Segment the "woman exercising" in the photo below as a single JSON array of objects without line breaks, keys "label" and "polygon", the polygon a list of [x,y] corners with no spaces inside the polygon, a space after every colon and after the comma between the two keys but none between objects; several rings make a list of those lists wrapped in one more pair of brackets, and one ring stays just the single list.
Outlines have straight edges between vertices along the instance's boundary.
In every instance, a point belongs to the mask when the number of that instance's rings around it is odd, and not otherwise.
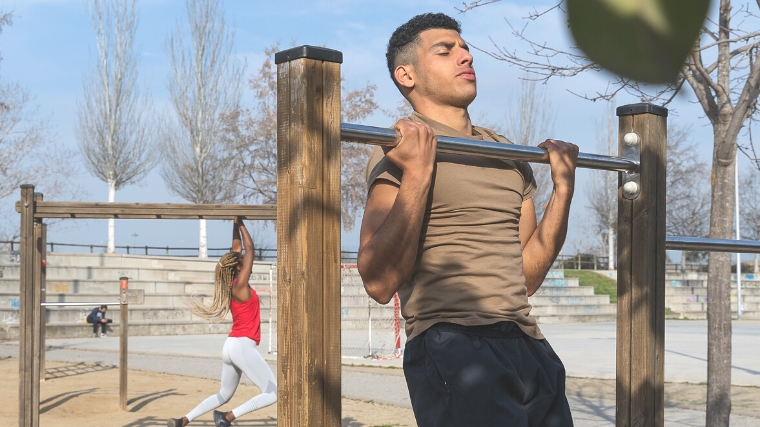
[{"label": "woman exercising", "polygon": [[[231,421],[245,414],[273,404],[277,399],[276,379],[272,371],[257,350],[260,339],[260,321],[259,298],[255,291],[249,287],[248,283],[252,268],[254,253],[253,242],[242,220],[238,217],[234,217],[232,252],[225,254],[218,263],[215,270],[215,287],[213,300],[210,306],[205,306],[199,298],[190,299],[189,303],[192,313],[216,323],[223,321],[228,312],[232,312],[233,326],[221,352],[223,362],[220,392],[207,398],[181,419],[168,419],[168,427],[183,427],[199,416],[213,409],[215,426],[220,427],[231,426]],[[233,396],[241,377],[241,371],[263,392],[233,410],[225,413],[215,410]],[[246,249],[241,255],[242,245]]]}]

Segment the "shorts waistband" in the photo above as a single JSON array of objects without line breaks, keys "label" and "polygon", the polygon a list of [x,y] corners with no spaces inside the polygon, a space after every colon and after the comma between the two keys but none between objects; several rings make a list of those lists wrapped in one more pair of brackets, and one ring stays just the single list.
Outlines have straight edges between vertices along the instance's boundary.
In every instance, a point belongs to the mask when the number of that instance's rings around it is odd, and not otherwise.
[{"label": "shorts waistband", "polygon": [[474,325],[468,326],[456,324],[448,322],[440,322],[433,325],[429,329],[440,331],[454,332],[467,334],[486,337],[508,337],[515,338],[527,336],[515,322],[509,321],[503,321],[492,324],[484,325]]}]

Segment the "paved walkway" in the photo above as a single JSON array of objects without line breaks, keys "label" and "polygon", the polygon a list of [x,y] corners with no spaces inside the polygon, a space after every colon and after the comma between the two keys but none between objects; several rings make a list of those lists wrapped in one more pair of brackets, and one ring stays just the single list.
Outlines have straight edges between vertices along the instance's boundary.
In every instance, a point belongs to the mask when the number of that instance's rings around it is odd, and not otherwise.
[{"label": "paved walkway", "polygon": [[[568,395],[577,427],[614,426],[614,381],[602,380],[614,378],[615,352],[615,325],[611,323],[543,325],[542,330],[564,362],[571,377],[594,378],[598,380],[568,379]],[[129,368],[139,370],[217,379],[219,374],[220,351],[225,335],[201,335],[191,336],[129,337]],[[760,346],[760,322],[734,322],[732,384],[753,386],[738,388],[733,392],[743,404],[734,406],[731,425],[737,427],[760,426],[760,366],[760,358],[753,354]],[[344,359],[342,381],[343,395],[352,399],[369,400],[410,408],[404,377],[400,367],[400,360],[377,361],[357,359]],[[666,325],[666,381],[674,383],[686,382],[697,383],[704,382],[706,375],[706,321],[668,321]],[[52,360],[118,365],[118,338],[111,337],[103,339],[47,339],[47,359]],[[691,400],[677,398],[686,391],[667,392],[678,384],[666,386],[666,426],[704,426],[704,407],[696,397]],[[0,356],[18,356],[17,342],[0,343]],[[275,369],[276,355],[262,351],[263,355]],[[690,389],[691,395],[698,386],[680,385],[683,390]],[[266,350],[267,337],[263,336],[261,350]]]}]

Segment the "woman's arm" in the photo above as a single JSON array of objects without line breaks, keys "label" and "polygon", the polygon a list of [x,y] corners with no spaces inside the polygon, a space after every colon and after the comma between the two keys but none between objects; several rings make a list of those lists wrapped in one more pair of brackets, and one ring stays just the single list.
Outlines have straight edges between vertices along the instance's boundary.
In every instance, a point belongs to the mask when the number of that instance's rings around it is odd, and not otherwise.
[{"label": "woman's arm", "polygon": [[233,219],[233,230],[232,245],[232,249],[231,247],[232,252],[238,252],[238,253],[242,252],[242,246],[240,234],[239,225],[242,221],[236,215]]},{"label": "woman's arm", "polygon": [[253,242],[242,219],[237,216],[235,226],[239,231],[239,233],[242,238],[242,243],[245,249],[241,262],[241,267],[236,276],[237,281],[233,284],[232,291],[232,295],[235,300],[239,302],[247,302],[251,297],[251,292],[248,284],[251,273],[254,256],[254,247]]}]

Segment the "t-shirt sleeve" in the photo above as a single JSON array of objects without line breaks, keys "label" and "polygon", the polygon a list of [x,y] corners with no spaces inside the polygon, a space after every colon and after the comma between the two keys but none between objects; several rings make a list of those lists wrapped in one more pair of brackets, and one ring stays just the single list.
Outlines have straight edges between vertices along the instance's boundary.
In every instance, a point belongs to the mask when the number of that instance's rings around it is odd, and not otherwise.
[{"label": "t-shirt sleeve", "polygon": [[403,173],[398,167],[385,157],[382,148],[376,146],[368,162],[366,170],[366,176],[367,188],[369,189],[376,180],[383,179],[400,186]]},{"label": "t-shirt sleeve", "polygon": [[525,162],[518,162],[518,168],[523,176],[524,180],[523,201],[527,200],[533,197],[537,189],[537,186],[534,175],[533,170],[529,163]]},{"label": "t-shirt sleeve", "polygon": [[[522,193],[523,197],[523,201],[527,200],[533,197],[537,189],[537,186],[532,168],[528,162],[519,162],[515,162],[517,168],[522,175],[524,180],[524,187]],[[514,143],[504,136],[486,128],[478,128],[479,131],[487,133],[490,136],[497,141],[510,144]]]}]

